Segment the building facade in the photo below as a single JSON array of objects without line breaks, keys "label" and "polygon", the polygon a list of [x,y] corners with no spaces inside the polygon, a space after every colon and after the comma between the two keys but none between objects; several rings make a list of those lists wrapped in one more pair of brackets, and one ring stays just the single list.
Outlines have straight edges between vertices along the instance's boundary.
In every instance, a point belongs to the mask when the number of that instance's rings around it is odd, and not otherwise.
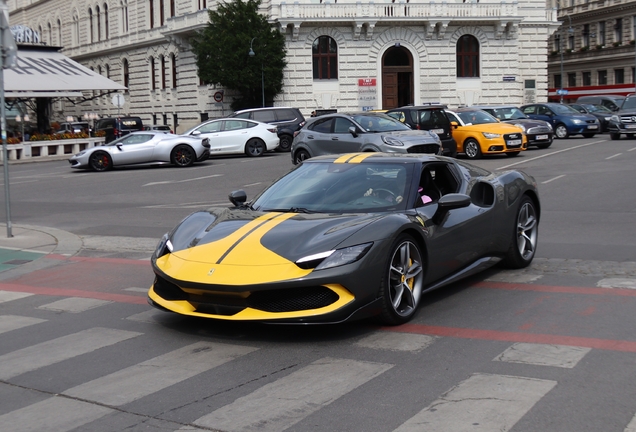
[{"label": "building facade", "polygon": [[[390,108],[401,105],[440,102],[451,106],[496,103],[520,104],[546,99],[548,94],[548,40],[560,24],[555,9],[547,8],[544,0],[460,2],[406,1],[301,0],[295,2],[264,0],[260,10],[286,35],[287,59],[283,91],[273,103],[277,106],[295,106],[307,114],[316,109],[352,110]],[[144,123],[167,124],[179,133],[205,119],[230,114],[231,93],[213,85],[203,85],[198,77],[195,58],[190,49],[189,38],[208,24],[208,9],[217,5],[211,0],[9,0],[11,25],[23,25],[37,31],[43,43],[61,47],[66,56],[127,87],[122,107],[113,106],[112,95],[85,94],[86,101],[74,104],[60,99],[52,104],[52,120],[63,121],[69,115],[79,117],[88,112],[96,113],[101,117],[121,114],[142,116]]]},{"label": "building facade", "polygon": [[597,0],[593,1],[579,0],[553,0],[552,6],[558,8],[558,16],[563,25],[550,37],[549,50],[549,100],[567,102],[574,101],[580,96],[610,94],[624,95],[635,92],[636,46],[636,0]]}]

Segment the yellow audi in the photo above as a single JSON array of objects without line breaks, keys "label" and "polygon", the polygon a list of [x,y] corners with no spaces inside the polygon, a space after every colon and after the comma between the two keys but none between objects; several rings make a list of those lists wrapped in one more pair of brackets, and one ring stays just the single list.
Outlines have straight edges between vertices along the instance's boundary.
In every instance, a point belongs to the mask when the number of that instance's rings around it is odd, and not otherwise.
[{"label": "yellow audi", "polygon": [[461,108],[454,110],[445,110],[454,127],[452,133],[457,145],[457,153],[464,153],[468,159],[479,159],[485,154],[505,154],[512,157],[527,149],[527,139],[522,129],[514,125],[500,122],[497,118],[482,110],[471,108]]}]

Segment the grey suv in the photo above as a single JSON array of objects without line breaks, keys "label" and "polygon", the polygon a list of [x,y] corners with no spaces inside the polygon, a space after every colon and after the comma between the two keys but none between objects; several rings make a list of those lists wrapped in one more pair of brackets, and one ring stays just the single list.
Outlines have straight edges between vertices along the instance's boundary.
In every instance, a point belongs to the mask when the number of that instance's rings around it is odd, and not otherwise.
[{"label": "grey suv", "polygon": [[280,142],[277,151],[290,151],[294,135],[305,123],[305,118],[298,108],[287,107],[267,107],[261,108],[246,109],[234,112],[230,117],[249,119],[271,124],[277,126],[277,132]]},{"label": "grey suv", "polygon": [[420,106],[406,106],[389,110],[386,114],[408,125],[413,129],[422,130],[426,130],[437,133],[442,143],[443,150],[443,154],[452,157],[457,157],[457,145],[452,136],[452,127],[449,119],[445,111],[446,106],[439,104],[428,104]]},{"label": "grey suv", "polygon": [[628,95],[618,111],[613,113],[608,124],[608,131],[612,140],[616,140],[620,139],[621,134],[625,134],[629,138],[636,136],[636,95]]}]

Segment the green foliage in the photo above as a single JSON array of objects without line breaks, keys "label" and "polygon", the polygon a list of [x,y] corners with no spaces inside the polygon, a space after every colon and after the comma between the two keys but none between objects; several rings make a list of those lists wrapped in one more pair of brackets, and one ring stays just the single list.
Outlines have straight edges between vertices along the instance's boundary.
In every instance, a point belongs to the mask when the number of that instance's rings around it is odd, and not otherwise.
[{"label": "green foliage", "polygon": [[[200,79],[207,84],[218,84],[226,89],[235,91],[239,94],[231,104],[233,109],[260,107],[262,103],[262,92],[261,79],[264,78],[265,97],[266,105],[270,105],[276,95],[281,94],[283,83],[283,70],[286,65],[285,36],[267,21],[267,17],[257,13],[261,0],[234,0],[229,3],[219,3],[216,11],[209,10],[209,24],[191,40]],[[254,56],[249,56],[250,46],[254,52]]]}]

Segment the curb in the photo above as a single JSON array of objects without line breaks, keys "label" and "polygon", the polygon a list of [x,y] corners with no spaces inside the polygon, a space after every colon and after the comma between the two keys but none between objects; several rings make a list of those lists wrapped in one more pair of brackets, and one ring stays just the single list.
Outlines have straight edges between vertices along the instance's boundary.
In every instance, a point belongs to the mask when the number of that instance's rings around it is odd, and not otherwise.
[{"label": "curb", "polygon": [[[78,236],[69,232],[55,228],[26,225],[12,225],[12,233],[13,237],[0,237],[0,248],[41,252],[49,254],[58,254],[66,256],[74,256],[83,248],[83,240]],[[6,233],[6,224],[0,224],[0,229],[4,228]]]}]

